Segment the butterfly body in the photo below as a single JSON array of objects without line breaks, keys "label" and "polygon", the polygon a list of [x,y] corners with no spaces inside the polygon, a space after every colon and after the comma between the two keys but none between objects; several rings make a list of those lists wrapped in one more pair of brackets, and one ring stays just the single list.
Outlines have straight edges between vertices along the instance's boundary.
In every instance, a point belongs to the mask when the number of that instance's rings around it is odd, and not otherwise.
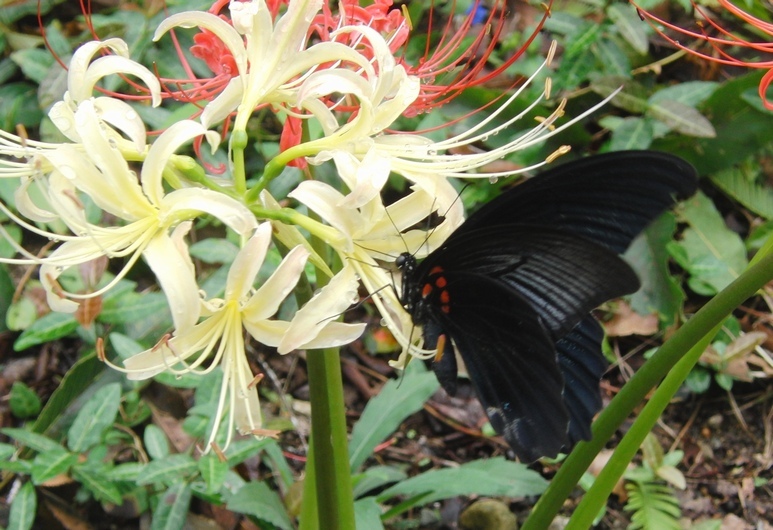
[{"label": "butterfly body", "polygon": [[678,158],[655,152],[634,151],[595,156],[558,166],[502,194],[476,212],[440,246],[419,263],[407,252],[396,261],[403,274],[401,302],[423,332],[425,349],[441,349],[432,367],[443,387],[451,394],[456,390],[457,369],[454,348],[460,353],[473,385],[495,430],[501,433],[522,461],[551,456],[590,436],[590,421],[601,406],[598,382],[606,366],[599,347],[604,333],[589,311],[606,301],[638,290],[638,277],[618,255],[640,231],[678,198],[692,195],[697,184],[693,168]]}]

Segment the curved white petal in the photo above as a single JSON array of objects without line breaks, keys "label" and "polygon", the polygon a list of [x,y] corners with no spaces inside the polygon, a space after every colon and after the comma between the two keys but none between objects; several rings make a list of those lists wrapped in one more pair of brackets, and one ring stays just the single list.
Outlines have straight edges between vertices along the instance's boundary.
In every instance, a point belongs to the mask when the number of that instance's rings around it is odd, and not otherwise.
[{"label": "curved white petal", "polygon": [[198,320],[201,308],[198,285],[196,281],[194,267],[183,239],[193,225],[189,221],[178,226],[170,237],[163,231],[150,240],[143,252],[143,257],[155,275],[159,285],[163,290],[169,304],[176,332],[180,333],[194,326]]},{"label": "curved white petal", "polygon": [[96,54],[103,49],[109,49],[118,56],[129,58],[129,52],[128,45],[122,40],[117,38],[112,38],[101,41],[91,41],[84,44],[75,51],[69,65],[68,72],[68,92],[73,101],[77,103],[92,96],[93,89],[93,85],[90,86],[83,83],[83,80],[86,76],[89,65]]},{"label": "curved white petal", "polygon": [[184,213],[191,210],[205,212],[217,218],[241,236],[245,236],[257,228],[258,223],[253,213],[244,205],[232,198],[212,190],[196,188],[184,188],[168,193],[162,200],[162,209],[166,215],[174,217],[178,213]]},{"label": "curved white petal", "polygon": [[154,33],[153,40],[157,40],[165,33],[174,27],[191,28],[196,27],[210,31],[222,41],[234,57],[240,75],[247,74],[248,60],[245,50],[243,38],[232,26],[220,18],[210,13],[194,11],[188,11],[175,14],[163,20]]},{"label": "curved white petal", "polygon": [[359,163],[352,153],[338,152],[333,156],[340,175],[351,191],[337,206],[345,209],[360,208],[380,194],[383,187],[387,182],[390,171],[390,158],[382,156],[376,150],[371,150]]},{"label": "curved white petal", "polygon": [[103,78],[112,74],[132,75],[141,79],[147,87],[151,95],[152,105],[157,107],[161,102],[161,88],[160,83],[154,74],[144,66],[128,58],[116,55],[108,55],[94,60],[88,68],[85,75],[80,80],[81,86],[79,87],[77,96],[73,94],[73,99],[79,104],[92,96],[95,85]]},{"label": "curved white petal", "polygon": [[302,273],[309,254],[308,250],[300,246],[292,249],[282,261],[273,274],[259,288],[242,308],[242,316],[246,326],[248,322],[257,322],[267,319],[276,313],[280,305],[295,287]]},{"label": "curved white petal", "polygon": [[286,334],[278,346],[278,352],[284,354],[298,348],[315,339],[329,321],[334,319],[349,307],[357,298],[358,281],[353,267],[347,263],[341,271],[306,304],[297,312]]},{"label": "curved white petal", "polygon": [[227,278],[224,297],[225,301],[234,300],[239,301],[251,288],[262,265],[271,241],[271,223],[261,223],[253,235],[239,252],[230,267]]},{"label": "curved white petal", "polygon": [[85,239],[67,241],[62,244],[46,259],[46,263],[41,265],[39,275],[41,283],[45,290],[49,307],[54,311],[66,313],[71,313],[76,311],[79,305],[78,303],[61,296],[57,278],[70,266],[81,264],[104,255],[103,251],[93,240]]},{"label": "curved white petal", "polygon": [[19,186],[14,192],[14,205],[19,212],[28,219],[37,222],[46,223],[58,220],[60,215],[52,211],[41,207],[37,205],[30,195],[29,187],[39,184],[35,178],[26,177],[22,178]]},{"label": "curved white petal", "polygon": [[298,349],[312,349],[334,347],[339,347],[350,343],[361,336],[366,327],[366,323],[354,323],[328,322],[314,338],[298,346]]},{"label": "curved white petal", "polygon": [[138,113],[126,102],[115,98],[105,97],[94,98],[94,105],[103,120],[114,127],[129,139],[137,153],[144,153],[147,141],[145,125]]},{"label": "curved white petal", "polygon": [[200,117],[200,122],[205,128],[209,128],[216,124],[221,122],[228,116],[237,109],[244,96],[244,81],[238,76],[231,79],[223,90],[213,100],[206,104]]},{"label": "curved white petal", "polygon": [[159,206],[164,195],[163,186],[163,173],[170,158],[182,145],[195,138],[202,135],[207,135],[208,141],[218,143],[219,137],[215,131],[209,131],[198,122],[191,120],[184,120],[175,123],[165,130],[156,140],[150,148],[141,170],[141,183],[143,191],[152,204]]},{"label": "curved white petal", "polygon": [[356,211],[342,208],[338,206],[346,199],[342,194],[330,186],[320,181],[303,181],[288,196],[304,204],[335,228],[342,233],[350,237],[361,221]]}]

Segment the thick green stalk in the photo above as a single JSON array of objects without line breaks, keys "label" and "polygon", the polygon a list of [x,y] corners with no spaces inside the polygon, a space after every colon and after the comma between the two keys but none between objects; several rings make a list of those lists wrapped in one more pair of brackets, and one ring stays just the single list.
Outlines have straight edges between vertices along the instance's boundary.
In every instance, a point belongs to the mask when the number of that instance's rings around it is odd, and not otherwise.
[{"label": "thick green stalk", "polygon": [[702,338],[670,371],[616,448],[613,455],[596,478],[592,486],[586,493],[583,499],[572,515],[565,530],[575,530],[589,528],[633,458],[647,435],[651,430],[713,338],[722,326],[721,322]]},{"label": "thick green stalk", "polygon": [[353,493],[350,474],[344,401],[339,351],[336,347],[307,352],[307,365],[310,389],[313,459],[317,495],[316,499],[318,512],[319,527],[328,530],[355,530],[354,518]]},{"label": "thick green stalk", "polygon": [[521,530],[541,530],[547,528],[597,454],[639,403],[643,401],[647,394],[674,366],[690,350],[713,331],[734,309],[773,278],[773,253],[763,257],[726,288],[712,299],[676,332],[621,390],[593,424],[593,440],[580,443],[566,460],[524,524]]},{"label": "thick green stalk", "polygon": [[[314,480],[314,486],[308,485],[304,489],[304,493],[317,491],[313,501],[316,505],[318,528],[328,530],[355,530],[354,503],[349,462],[348,439],[339,348],[334,348],[308,351],[306,360],[309,382],[311,409],[311,439],[308,466],[313,466],[313,471],[307,475],[307,480]],[[324,242],[317,237],[312,237],[312,244],[319,255],[324,256],[328,253]],[[317,288],[323,287],[330,279],[317,268]],[[304,515],[312,512],[311,508],[302,510]],[[312,529],[313,525],[303,524],[304,528]]]}]

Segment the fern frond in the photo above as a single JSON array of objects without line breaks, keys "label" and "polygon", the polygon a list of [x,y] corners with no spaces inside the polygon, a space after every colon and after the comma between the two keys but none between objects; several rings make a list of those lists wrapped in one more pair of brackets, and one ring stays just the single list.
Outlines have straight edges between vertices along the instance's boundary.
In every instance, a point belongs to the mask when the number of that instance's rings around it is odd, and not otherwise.
[{"label": "fern frond", "polygon": [[634,482],[626,484],[629,498],[624,510],[632,512],[629,530],[683,530],[680,523],[681,509],[673,491],[669,486],[652,482]]}]

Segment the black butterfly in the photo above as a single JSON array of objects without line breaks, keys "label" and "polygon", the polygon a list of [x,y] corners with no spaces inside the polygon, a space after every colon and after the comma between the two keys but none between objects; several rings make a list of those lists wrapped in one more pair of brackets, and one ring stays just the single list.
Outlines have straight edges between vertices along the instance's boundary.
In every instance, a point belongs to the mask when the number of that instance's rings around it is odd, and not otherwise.
[{"label": "black butterfly", "polygon": [[672,155],[646,151],[627,151],[594,156],[559,165],[509,190],[471,215],[444,243],[419,264],[411,254],[403,253],[396,262],[403,275],[401,300],[415,324],[423,327],[425,349],[441,349],[432,367],[445,391],[455,394],[457,370],[454,346],[460,353],[479,398],[495,430],[503,435],[521,461],[532,461],[543,456],[553,457],[591,435],[590,423],[601,406],[599,380],[607,365],[600,351],[603,331],[589,311],[606,301],[638,290],[639,280],[629,265],[618,256],[657,215],[695,192],[698,178],[691,165]]}]

